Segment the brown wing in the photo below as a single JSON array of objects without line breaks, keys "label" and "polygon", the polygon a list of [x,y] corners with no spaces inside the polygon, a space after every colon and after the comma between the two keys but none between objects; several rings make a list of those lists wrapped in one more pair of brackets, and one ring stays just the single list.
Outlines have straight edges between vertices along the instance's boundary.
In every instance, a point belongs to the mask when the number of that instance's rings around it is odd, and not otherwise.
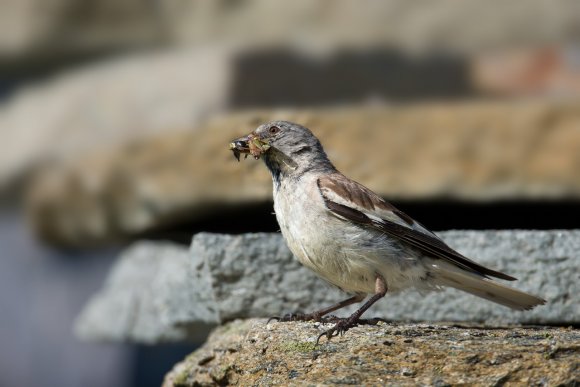
[{"label": "brown wing", "polygon": [[466,270],[478,273],[484,276],[489,276],[511,281],[516,279],[506,274],[485,267],[473,261],[454,250],[434,234],[407,215],[400,211],[367,188],[351,180],[340,174],[334,174],[319,178],[317,184],[327,208],[336,215],[354,223],[377,230],[398,239],[403,242],[415,247],[432,257],[448,261]]}]

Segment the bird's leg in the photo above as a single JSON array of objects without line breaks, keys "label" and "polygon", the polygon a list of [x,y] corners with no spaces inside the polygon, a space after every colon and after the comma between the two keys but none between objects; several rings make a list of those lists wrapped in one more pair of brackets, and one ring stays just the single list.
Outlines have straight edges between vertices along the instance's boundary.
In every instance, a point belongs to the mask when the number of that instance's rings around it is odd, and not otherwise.
[{"label": "bird's leg", "polygon": [[272,317],[267,321],[276,320],[283,322],[292,321],[321,321],[323,316],[327,315],[327,314],[352,304],[362,301],[365,297],[362,295],[356,295],[337,303],[333,305],[311,313],[299,313],[301,312],[291,313],[287,314],[281,317]]},{"label": "bird's leg", "polygon": [[[348,318],[339,320],[335,326],[320,335],[317,340],[317,345],[321,337],[326,336],[329,341],[334,336],[341,335],[356,325],[364,320],[360,320],[360,318],[364,312],[368,309],[377,301],[386,295],[388,287],[383,277],[377,274],[375,285],[375,294]],[[367,323],[374,323],[378,322],[378,319],[367,320]]]}]

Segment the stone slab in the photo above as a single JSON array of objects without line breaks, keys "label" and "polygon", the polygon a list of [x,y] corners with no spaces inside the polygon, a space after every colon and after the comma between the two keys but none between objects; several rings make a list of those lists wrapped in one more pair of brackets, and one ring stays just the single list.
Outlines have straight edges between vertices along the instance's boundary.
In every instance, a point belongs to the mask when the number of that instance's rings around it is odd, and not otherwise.
[{"label": "stone slab", "polygon": [[[327,285],[295,260],[279,234],[253,234],[231,235],[201,233],[194,236],[189,254],[185,248],[167,244],[141,243],[131,248],[123,255],[101,291],[90,302],[77,321],[77,334],[88,339],[147,342],[190,340],[207,334],[209,327],[239,318],[276,316],[291,311],[312,311],[340,300],[346,296]],[[576,325],[580,323],[580,275],[578,271],[580,244],[580,230],[564,231],[458,231],[439,232],[452,247],[483,264],[508,273],[519,279],[513,286],[545,298],[548,303],[531,311],[517,312],[453,289],[421,295],[414,291],[388,296],[373,306],[367,315],[401,321],[456,321],[492,324],[527,324]],[[355,306],[338,313],[346,316]]]}]

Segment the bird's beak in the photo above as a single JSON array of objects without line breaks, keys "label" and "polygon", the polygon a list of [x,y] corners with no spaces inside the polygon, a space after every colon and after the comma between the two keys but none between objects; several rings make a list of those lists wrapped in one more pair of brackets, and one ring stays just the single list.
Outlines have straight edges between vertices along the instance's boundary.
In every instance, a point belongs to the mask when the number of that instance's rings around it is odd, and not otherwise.
[{"label": "bird's beak", "polygon": [[267,142],[263,140],[258,136],[251,132],[249,135],[239,138],[233,141],[229,144],[229,148],[233,153],[235,158],[240,162],[240,155],[244,153],[246,158],[249,153],[257,160],[261,155],[267,151],[270,147]]}]

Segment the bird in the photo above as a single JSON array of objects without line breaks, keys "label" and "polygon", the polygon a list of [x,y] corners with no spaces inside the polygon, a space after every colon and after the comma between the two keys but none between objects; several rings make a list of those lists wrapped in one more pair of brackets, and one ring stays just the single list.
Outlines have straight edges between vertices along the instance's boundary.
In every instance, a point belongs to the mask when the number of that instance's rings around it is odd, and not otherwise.
[{"label": "bird", "polygon": [[[332,321],[334,325],[319,336],[317,342],[325,335],[328,340],[364,322],[376,323],[378,319],[364,320],[360,317],[376,302],[388,293],[393,294],[409,288],[414,288],[422,292],[451,287],[516,310],[528,310],[546,303],[544,299],[503,284],[494,279],[514,281],[514,277],[484,266],[455,251],[434,233],[363,185],[345,176],[330,161],[319,140],[307,127],[287,121],[272,121],[259,126],[250,133],[231,142],[229,148],[239,162],[241,154],[262,160],[272,175],[274,209],[281,233],[289,248],[298,261],[328,283],[347,293],[350,297],[333,305],[311,313],[290,313],[278,318],[282,321]],[[369,299],[347,318],[339,318],[329,314],[346,306],[364,301],[370,295]]]}]

